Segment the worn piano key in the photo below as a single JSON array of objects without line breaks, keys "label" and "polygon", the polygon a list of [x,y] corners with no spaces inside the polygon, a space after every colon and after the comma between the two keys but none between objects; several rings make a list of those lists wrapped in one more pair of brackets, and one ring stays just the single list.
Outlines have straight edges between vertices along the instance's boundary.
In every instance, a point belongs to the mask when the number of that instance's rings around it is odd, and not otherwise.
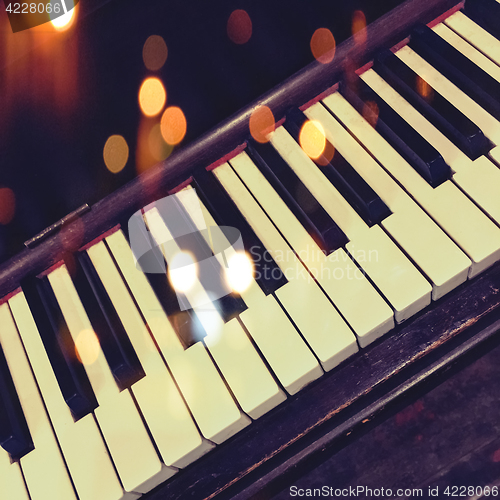
[{"label": "worn piano key", "polygon": [[31,278],[22,282],[22,288],[34,319],[62,393],[75,419],[77,420],[92,412],[97,406],[97,402],[82,364],[76,355],[74,343],[46,277],[40,278]]},{"label": "worn piano key", "polygon": [[[382,222],[383,227],[406,252],[433,284],[433,298],[437,299],[465,281],[471,262],[463,253],[374,160],[319,102],[305,111],[308,116],[321,122],[328,138],[346,157],[356,169],[381,197],[391,210],[393,214]],[[429,252],[430,247],[433,251]]]},{"label": "worn piano key", "polygon": [[94,412],[105,441],[124,487],[126,491],[145,493],[173,475],[177,471],[162,464],[153,445],[136,406],[128,390],[120,392],[74,286],[68,271],[64,265],[49,273],[48,278],[72,336],[77,346],[80,357],[84,359],[84,366],[97,399],[99,406]]},{"label": "worn piano key", "polygon": [[389,50],[384,50],[376,59],[375,70],[393,87],[445,135],[468,155],[473,160],[479,156],[487,153],[489,149],[489,142],[484,136],[480,128],[471,121],[437,91],[423,78],[415,73]]},{"label": "worn piano key", "polygon": [[475,0],[466,2],[464,9],[465,14],[490,33],[496,38],[500,38],[500,4],[494,0]]},{"label": "worn piano key", "polygon": [[[296,346],[301,345],[300,337],[273,296],[266,297],[254,280],[250,278],[249,285],[241,293],[246,303],[250,305],[249,309],[240,316],[241,321],[260,350],[263,356],[283,386],[292,395],[314,378],[322,373],[319,369],[316,361],[307,348],[298,351]],[[199,201],[193,204],[192,188],[188,187],[176,195],[184,206],[198,228],[203,228],[205,223],[211,227],[210,233],[203,232],[208,244],[210,238],[215,237],[227,246],[225,257],[229,263],[235,257],[236,253],[222,231],[218,227],[208,211]],[[216,357],[218,343],[207,341],[212,354]],[[306,353],[305,363],[298,357]],[[222,263],[223,259],[219,252],[216,256]]]},{"label": "worn piano key", "polygon": [[[380,223],[383,219],[389,215],[390,211],[380,198],[363,179],[352,167],[338,151],[334,151],[333,157],[325,160],[326,165],[322,166],[326,176],[329,180],[350,203],[354,207],[367,223],[371,225]],[[307,117],[297,109],[289,112],[284,126],[296,141],[300,143],[300,137],[302,128],[307,120]]]},{"label": "worn piano key", "polygon": [[474,161],[469,158],[422,116],[374,71],[368,70],[361,77],[403,118],[421,135],[435,147],[455,172],[452,179],[478,205],[492,218],[500,224],[500,201],[497,187],[500,182],[500,170],[490,161],[485,157],[481,157]]},{"label": "worn piano key", "polygon": [[45,405],[77,493],[80,500],[131,500],[137,498],[137,494],[124,492],[94,417],[91,413],[75,422],[63,397],[52,369],[49,360],[27,302],[22,291],[9,300],[9,305],[21,338]]},{"label": "worn piano key", "polygon": [[19,399],[16,393],[15,388],[2,348],[0,347],[0,446],[11,455],[11,457],[15,460],[20,458],[33,449],[33,443]]},{"label": "worn piano key", "polygon": [[[357,346],[354,335],[340,315],[314,281],[308,278],[307,271],[242,182],[228,163],[216,168],[213,172],[242,214],[252,227],[283,272],[289,275],[289,282],[277,291],[275,295],[299,330],[307,343],[327,370],[332,368],[357,351]],[[297,360],[296,363],[305,363],[312,356],[304,343],[295,341],[287,330],[281,330],[282,335],[288,336],[277,340],[287,346],[286,353]],[[270,315],[270,319],[274,319],[275,315]]]},{"label": "worn piano key", "polygon": [[298,177],[288,168],[286,164],[276,151],[268,144],[248,143],[247,153],[281,198],[322,250],[328,254],[344,246],[349,241],[346,236],[318,203]]},{"label": "worn piano key", "polygon": [[500,258],[499,252],[500,246],[500,230],[450,179],[435,189],[431,188],[411,167],[344,98],[337,92],[323,101],[330,110],[367,149],[380,163],[403,187],[472,260],[472,265],[469,272],[469,277],[475,276]]},{"label": "worn piano key", "polygon": [[[292,169],[303,181],[321,204],[336,221],[349,238],[346,250],[359,259],[359,264],[387,299],[395,310],[395,318],[397,322],[403,321],[417,312],[430,303],[432,287],[395,244],[378,225],[368,226],[338,191],[325,178],[321,168],[312,161],[283,127],[279,127],[272,136],[272,144]],[[372,253],[377,257],[372,259]]]},{"label": "worn piano key", "polygon": [[144,371],[127,335],[119,317],[103,285],[91,263],[86,253],[80,253],[76,258],[72,279],[79,297],[93,327],[110,368],[119,388],[123,390],[130,387],[145,375]]},{"label": "worn piano key", "polygon": [[[432,29],[425,26],[418,26],[413,30],[410,43],[410,47],[423,57],[447,78],[471,97],[486,110],[498,119],[500,115],[500,83],[493,78],[476,62],[481,59],[476,56],[474,61],[469,59],[469,53],[475,52],[492,65],[498,68],[495,64],[442,23]],[[448,34],[446,39],[438,35],[438,30]],[[462,53],[464,46],[469,47],[466,58]]]},{"label": "worn piano key", "polygon": [[[129,293],[117,268],[104,243],[100,242],[88,250],[91,261],[89,265],[93,265],[118,314],[126,332],[146,374],[144,378],[134,384],[131,389],[164,463],[170,466],[183,467],[195,460],[213,448],[213,444],[204,439],[197,429],[181,396],[158,350]],[[133,266],[133,260],[131,255],[130,262]]]},{"label": "worn piano key", "polygon": [[211,173],[201,169],[196,175],[192,184],[203,203],[210,211],[218,225],[238,228],[242,236],[244,247],[248,255],[252,258],[255,271],[255,279],[266,295],[274,292],[287,283],[286,277],[279,267],[266,250],[264,246],[248,223],[241,215],[234,204]]},{"label": "worn piano key", "polygon": [[19,462],[13,462],[12,464],[8,453],[4,450],[0,448],[0,476],[2,479],[2,493],[6,498],[20,500],[29,500],[29,496],[23,479]]},{"label": "worn piano key", "polygon": [[[243,153],[230,161],[236,172],[294,250],[327,294],[359,338],[361,345],[366,345],[391,329],[395,323],[392,310],[359,270],[344,250],[340,249],[326,257],[289,210],[249,158]],[[360,313],[359,306],[362,302],[364,313]]]},{"label": "worn piano key", "polygon": [[0,307],[0,341],[28,426],[34,445],[34,449],[20,459],[20,463],[30,496],[32,500],[47,500],[55,498],[62,498],[70,500],[77,500],[69,474],[60,451],[35,380],[21,342],[7,303],[3,303]]},{"label": "worn piano key", "polygon": [[363,80],[357,78],[355,92],[346,85],[341,85],[341,93],[357,111],[368,119],[376,129],[412,166],[431,186],[435,187],[439,185],[451,176],[451,170],[437,150],[424,139],[411,127],[374,92],[366,84]]}]

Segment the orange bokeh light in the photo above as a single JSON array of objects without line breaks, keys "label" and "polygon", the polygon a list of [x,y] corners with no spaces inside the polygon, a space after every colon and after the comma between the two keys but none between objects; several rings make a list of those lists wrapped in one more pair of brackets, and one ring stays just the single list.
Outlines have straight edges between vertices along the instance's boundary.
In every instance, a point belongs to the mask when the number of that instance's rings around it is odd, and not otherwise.
[{"label": "orange bokeh light", "polygon": [[143,83],[139,91],[139,102],[142,112],[149,117],[158,115],[162,110],[166,102],[166,91],[161,81],[157,78],[153,77],[148,77]]},{"label": "orange bokeh light", "polygon": [[227,33],[230,40],[236,44],[244,44],[248,42],[252,35],[252,22],[250,17],[246,11],[241,9],[238,9],[232,12],[227,22]]},{"label": "orange bokeh light", "polygon": [[416,89],[420,96],[429,101],[432,99],[433,91],[432,87],[423,79],[419,76],[417,74],[416,83]]},{"label": "orange bokeh light", "polygon": [[15,213],[16,203],[14,192],[9,188],[3,186],[0,190],[0,224],[5,225],[9,223],[13,218]]},{"label": "orange bokeh light", "polygon": [[322,155],[325,150],[326,142],[326,137],[322,125],[316,121],[307,120],[303,125],[299,135],[299,143],[304,152],[312,159],[317,159]]},{"label": "orange bokeh light", "polygon": [[171,106],[166,109],[161,119],[161,134],[166,143],[172,145],[177,145],[182,141],[186,133],[187,128],[187,124],[185,116],[183,112],[179,107]]},{"label": "orange bokeh light", "polygon": [[128,160],[129,154],[129,148],[125,139],[119,135],[112,135],[106,141],[103,152],[103,156],[105,164],[109,171],[113,173],[118,173],[124,168]]},{"label": "orange bokeh light", "polygon": [[366,27],[366,18],[364,12],[357,10],[353,12],[351,32],[357,45],[362,45],[366,43],[367,34]]},{"label": "orange bokeh light", "polygon": [[[72,27],[76,19],[76,14],[77,14],[76,10],[79,6],[76,6],[67,11],[66,13],[58,17],[51,20],[51,23],[57,31],[66,31]],[[67,6],[70,7],[70,5]]]},{"label": "orange bokeh light", "polygon": [[259,143],[265,143],[269,141],[275,129],[275,122],[274,115],[268,106],[258,106],[253,110],[249,120],[249,128],[251,136]]},{"label": "orange bokeh light", "polygon": [[330,30],[326,28],[318,28],[313,34],[311,38],[310,45],[311,51],[316,60],[323,64],[330,63],[334,58],[336,46],[334,37]]},{"label": "orange bokeh light", "polygon": [[373,101],[366,101],[363,107],[362,115],[369,124],[373,127],[375,127],[377,123],[379,115],[379,109],[377,104]]},{"label": "orange bokeh light", "polygon": [[158,35],[151,35],[146,41],[143,47],[143,60],[146,67],[147,68],[152,71],[157,71],[165,64],[168,54],[167,46],[163,38]]}]

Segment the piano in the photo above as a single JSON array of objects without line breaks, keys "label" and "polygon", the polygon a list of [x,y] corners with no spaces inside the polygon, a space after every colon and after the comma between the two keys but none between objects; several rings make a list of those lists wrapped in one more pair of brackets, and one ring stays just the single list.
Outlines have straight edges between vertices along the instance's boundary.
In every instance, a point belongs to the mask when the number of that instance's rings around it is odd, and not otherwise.
[{"label": "piano", "polygon": [[322,46],[316,61],[100,202],[82,207],[26,242],[26,248],[0,267],[0,482],[4,498],[76,500],[239,498],[263,498],[393,408],[427,388],[455,363],[475,358],[499,343],[500,177],[500,3],[495,0],[431,1],[408,0],[337,46]]}]

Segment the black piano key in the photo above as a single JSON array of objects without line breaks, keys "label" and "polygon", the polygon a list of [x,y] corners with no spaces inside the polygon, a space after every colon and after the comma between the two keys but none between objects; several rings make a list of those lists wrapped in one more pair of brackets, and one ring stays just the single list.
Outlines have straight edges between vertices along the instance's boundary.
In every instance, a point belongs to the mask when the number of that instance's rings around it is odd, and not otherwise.
[{"label": "black piano key", "polygon": [[21,283],[23,291],[39,332],[53,370],[64,398],[73,416],[77,420],[92,412],[98,405],[83,365],[77,356],[74,342],[47,277],[27,279]]},{"label": "black piano key", "polygon": [[81,253],[76,257],[75,270],[72,275],[73,282],[91,323],[97,336],[111,371],[120,390],[128,388],[145,376],[144,371],[117,313],[87,253]]},{"label": "black piano key", "polygon": [[[381,199],[350,164],[346,161],[338,151],[334,151],[333,157],[321,162],[321,170],[330,181],[365,221],[370,226],[378,224],[384,219],[391,214],[390,210]],[[294,109],[287,114],[287,118],[284,125],[287,130],[294,138],[298,143],[301,128],[308,119],[300,110]]]},{"label": "black piano key", "polygon": [[15,386],[11,377],[9,368],[1,346],[0,347],[0,444],[11,456],[15,460],[19,459],[34,449],[33,443],[16,390]]},{"label": "black piano key", "polygon": [[429,28],[423,25],[419,25],[411,32],[410,47],[431,64],[447,78],[496,118],[500,120],[500,83],[485,72]]},{"label": "black piano key", "polygon": [[358,77],[354,90],[344,83],[341,86],[341,93],[361,115],[371,113],[369,104],[374,103],[376,112],[373,118],[366,117],[373,122],[375,128],[431,186],[436,187],[451,177],[451,170],[438,151],[430,144],[401,117],[380,97]]},{"label": "black piano key", "polygon": [[494,0],[467,0],[465,3],[464,10],[466,15],[491,34],[497,38],[500,38],[500,4]]},{"label": "black piano key", "polygon": [[375,60],[375,70],[396,90],[425,117],[456,145],[473,160],[482,155],[487,154],[490,148],[490,143],[486,138],[480,128],[439,93],[389,50],[383,50]]},{"label": "black piano key", "polygon": [[237,228],[241,234],[245,250],[253,261],[255,272],[255,279],[266,295],[273,293],[288,282],[284,274],[264,246],[253,230],[241,214],[234,203],[227,194],[212,173],[202,169],[195,174],[193,184],[199,197],[219,226],[228,226]]},{"label": "black piano key", "polygon": [[225,323],[230,320],[247,309],[246,305],[242,298],[236,293],[231,293],[225,281],[225,273],[218,261],[213,256],[213,252],[197,229],[196,226],[187,213],[179,203],[176,203],[175,213],[171,212],[168,215],[163,213],[159,210],[160,215],[172,234],[184,234],[188,228],[189,233],[175,238],[177,244],[181,250],[191,253],[194,257],[195,262],[201,263],[209,258],[208,265],[199,266],[199,272],[198,279],[206,291],[210,294],[211,289],[215,292],[226,289],[228,293],[221,297],[213,300],[213,304],[219,311]]},{"label": "black piano key", "polygon": [[178,337],[186,349],[202,339],[207,335],[201,323],[195,314],[190,309],[189,303],[181,292],[174,290],[166,274],[166,263],[160,250],[144,224],[140,224],[138,219],[132,219],[128,222],[121,225],[125,237],[130,245],[129,226],[130,222],[135,225],[134,238],[142,238],[146,248],[151,248],[151,253],[149,258],[153,259],[152,270],[155,268],[159,271],[164,270],[163,272],[146,272],[144,273],[151,287],[173,327]]},{"label": "black piano key", "polygon": [[328,254],[346,245],[349,241],[346,235],[331,218],[277,151],[269,144],[260,144],[250,141],[247,148],[247,152],[261,172],[322,250]]}]

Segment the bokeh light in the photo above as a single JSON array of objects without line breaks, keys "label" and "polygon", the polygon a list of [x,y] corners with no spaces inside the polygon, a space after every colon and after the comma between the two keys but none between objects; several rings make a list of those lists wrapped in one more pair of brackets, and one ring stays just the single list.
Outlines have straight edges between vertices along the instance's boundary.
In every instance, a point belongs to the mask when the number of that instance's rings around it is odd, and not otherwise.
[{"label": "bokeh light", "polygon": [[180,251],[169,260],[168,265],[168,277],[173,287],[179,292],[184,293],[190,290],[194,284],[198,274],[198,270],[197,265],[190,252]]},{"label": "bokeh light", "polygon": [[143,49],[143,60],[146,68],[152,71],[156,71],[162,68],[166,61],[168,54],[167,46],[163,38],[158,35],[151,35],[144,44]]},{"label": "bokeh light", "polygon": [[14,192],[10,188],[4,187],[0,187],[0,224],[5,225],[9,223],[13,218],[15,214],[16,205],[16,201]]},{"label": "bokeh light", "polygon": [[258,106],[253,110],[249,120],[249,128],[251,136],[259,143],[265,143],[269,141],[275,129],[275,122],[274,115],[268,106]]},{"label": "bokeh light", "polygon": [[149,77],[142,84],[139,91],[139,103],[142,111],[146,116],[150,117],[158,115],[162,110],[166,101],[166,91],[161,81],[157,78],[153,77]]},{"label": "bokeh light", "polygon": [[173,146],[165,142],[162,135],[160,123],[156,123],[151,129],[148,136],[148,141],[149,151],[152,156],[157,162],[165,160],[169,156],[173,150]]},{"label": "bokeh light", "polygon": [[105,164],[109,171],[116,173],[120,172],[125,166],[128,160],[129,154],[129,148],[125,139],[120,135],[112,135],[107,140],[104,147],[103,154]]},{"label": "bokeh light", "polygon": [[245,291],[251,285],[254,274],[253,261],[243,252],[236,252],[228,261],[228,266],[225,271],[228,283],[231,289],[238,293]]},{"label": "bokeh light", "polygon": [[423,79],[419,76],[417,74],[416,81],[416,89],[419,95],[423,97],[426,101],[431,101],[433,96],[433,90],[431,86]]},{"label": "bokeh light", "polygon": [[373,127],[377,125],[379,114],[379,109],[377,103],[373,101],[366,101],[363,106],[362,115],[369,124]]},{"label": "bokeh light", "polygon": [[246,11],[241,9],[237,9],[231,13],[227,23],[227,35],[232,42],[236,44],[244,44],[248,42],[252,35],[252,22],[250,17]]},{"label": "bokeh light", "polygon": [[[78,5],[70,10],[69,10],[71,2],[66,2],[67,7],[68,9],[66,13],[61,15],[57,18],[53,18],[49,15],[51,18],[51,23],[57,31],[66,31],[71,28],[74,23],[76,19]],[[51,1],[53,7],[57,2]]]},{"label": "bokeh light", "polygon": [[334,37],[330,30],[326,28],[318,28],[311,37],[310,46],[311,51],[316,60],[323,64],[330,63],[334,58],[336,46]]},{"label": "bokeh light", "polygon": [[82,364],[86,365],[90,365],[94,363],[98,359],[100,351],[100,344],[98,339],[94,331],[90,330],[82,330],[77,336],[75,343],[75,349],[76,355]]},{"label": "bokeh light", "polygon": [[308,120],[302,126],[299,136],[299,143],[304,152],[312,159],[317,159],[323,154],[326,144],[326,138],[324,130],[320,122]]},{"label": "bokeh light", "polygon": [[185,115],[179,107],[171,106],[166,109],[161,118],[161,134],[166,143],[172,145],[176,145],[180,143],[186,134],[187,126]]},{"label": "bokeh light", "polygon": [[356,10],[353,14],[352,19],[352,24],[351,31],[354,38],[356,44],[361,45],[365,44],[367,36],[366,25],[366,18],[364,13],[360,10]]}]

